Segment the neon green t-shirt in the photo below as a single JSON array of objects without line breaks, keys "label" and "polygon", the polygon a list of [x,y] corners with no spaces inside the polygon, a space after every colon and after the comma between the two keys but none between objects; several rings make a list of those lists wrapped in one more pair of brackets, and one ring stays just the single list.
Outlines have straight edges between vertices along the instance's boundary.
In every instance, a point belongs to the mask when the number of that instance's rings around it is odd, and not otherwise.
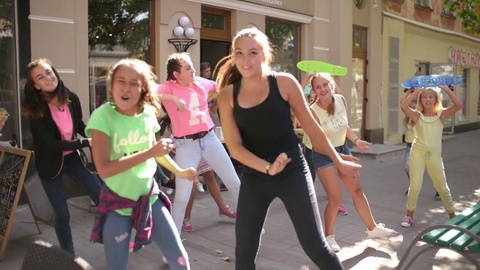
[{"label": "neon green t-shirt", "polygon": [[[110,160],[116,160],[122,157],[151,148],[155,138],[155,134],[160,128],[155,115],[155,111],[152,106],[146,105],[143,112],[135,116],[129,116],[119,113],[115,108],[114,103],[106,103],[93,111],[86,128],[86,135],[91,137],[91,130],[97,130],[104,133],[110,137]],[[103,179],[107,186],[121,197],[136,201],[142,196],[149,193],[155,181],[153,177],[157,167],[156,161],[153,157],[146,161],[116,175]],[[116,211],[122,215],[131,215],[131,209],[123,209]],[[155,202],[157,196],[151,197],[151,203]]]}]

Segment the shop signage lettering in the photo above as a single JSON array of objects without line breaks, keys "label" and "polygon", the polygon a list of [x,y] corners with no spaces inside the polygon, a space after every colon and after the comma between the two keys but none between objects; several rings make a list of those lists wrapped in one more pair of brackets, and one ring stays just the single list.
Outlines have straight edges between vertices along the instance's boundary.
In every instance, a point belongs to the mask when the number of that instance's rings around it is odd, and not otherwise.
[{"label": "shop signage lettering", "polygon": [[262,2],[275,5],[282,6],[283,4],[284,3],[280,0],[260,0],[260,2]]},{"label": "shop signage lettering", "polygon": [[458,65],[465,67],[480,67],[480,54],[471,51],[458,49],[454,48],[450,48],[449,50],[449,54],[448,56],[450,61]]}]

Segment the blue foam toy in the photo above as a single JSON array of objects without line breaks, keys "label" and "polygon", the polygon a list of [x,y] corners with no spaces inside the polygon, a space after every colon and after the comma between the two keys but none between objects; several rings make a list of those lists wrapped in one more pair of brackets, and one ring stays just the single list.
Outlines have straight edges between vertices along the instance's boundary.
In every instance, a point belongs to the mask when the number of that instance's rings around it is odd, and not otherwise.
[{"label": "blue foam toy", "polygon": [[413,87],[414,88],[432,87],[436,87],[439,85],[452,85],[461,84],[463,80],[461,76],[452,76],[430,75],[423,75],[421,76],[417,76],[406,80],[400,85],[404,88],[409,89]]}]

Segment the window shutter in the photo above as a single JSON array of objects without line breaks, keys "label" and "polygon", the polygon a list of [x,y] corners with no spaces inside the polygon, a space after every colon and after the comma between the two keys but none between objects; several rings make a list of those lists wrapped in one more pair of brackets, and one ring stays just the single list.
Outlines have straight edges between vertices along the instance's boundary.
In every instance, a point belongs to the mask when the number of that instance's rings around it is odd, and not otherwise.
[{"label": "window shutter", "polygon": [[389,66],[388,75],[389,73],[388,82],[388,127],[387,134],[397,134],[399,131],[398,119],[399,119],[399,70],[399,44],[400,42],[398,37],[390,36],[389,39]]}]

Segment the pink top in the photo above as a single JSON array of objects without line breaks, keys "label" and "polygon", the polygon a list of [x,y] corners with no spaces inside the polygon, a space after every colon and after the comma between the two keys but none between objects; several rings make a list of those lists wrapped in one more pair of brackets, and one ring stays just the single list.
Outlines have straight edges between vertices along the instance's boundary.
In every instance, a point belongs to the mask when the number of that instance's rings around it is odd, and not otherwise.
[{"label": "pink top", "polygon": [[168,101],[164,101],[162,102],[171,120],[173,137],[180,137],[210,130],[214,125],[209,113],[208,106],[208,94],[215,91],[217,86],[216,82],[211,80],[205,79],[197,76],[191,87],[185,87],[178,84],[174,81],[169,80],[162,84],[158,85],[157,92],[159,94],[166,94],[173,95],[184,101],[185,101],[186,107],[184,111],[180,112],[174,102]]},{"label": "pink top", "polygon": [[[67,105],[63,105],[63,109],[60,110],[56,107],[50,104],[47,105],[49,105],[52,117],[58,128],[60,132],[62,140],[66,141],[71,140],[72,140],[73,134],[73,124],[71,114],[68,106]],[[71,150],[68,151],[64,151],[63,154],[64,156],[74,152]]]}]

